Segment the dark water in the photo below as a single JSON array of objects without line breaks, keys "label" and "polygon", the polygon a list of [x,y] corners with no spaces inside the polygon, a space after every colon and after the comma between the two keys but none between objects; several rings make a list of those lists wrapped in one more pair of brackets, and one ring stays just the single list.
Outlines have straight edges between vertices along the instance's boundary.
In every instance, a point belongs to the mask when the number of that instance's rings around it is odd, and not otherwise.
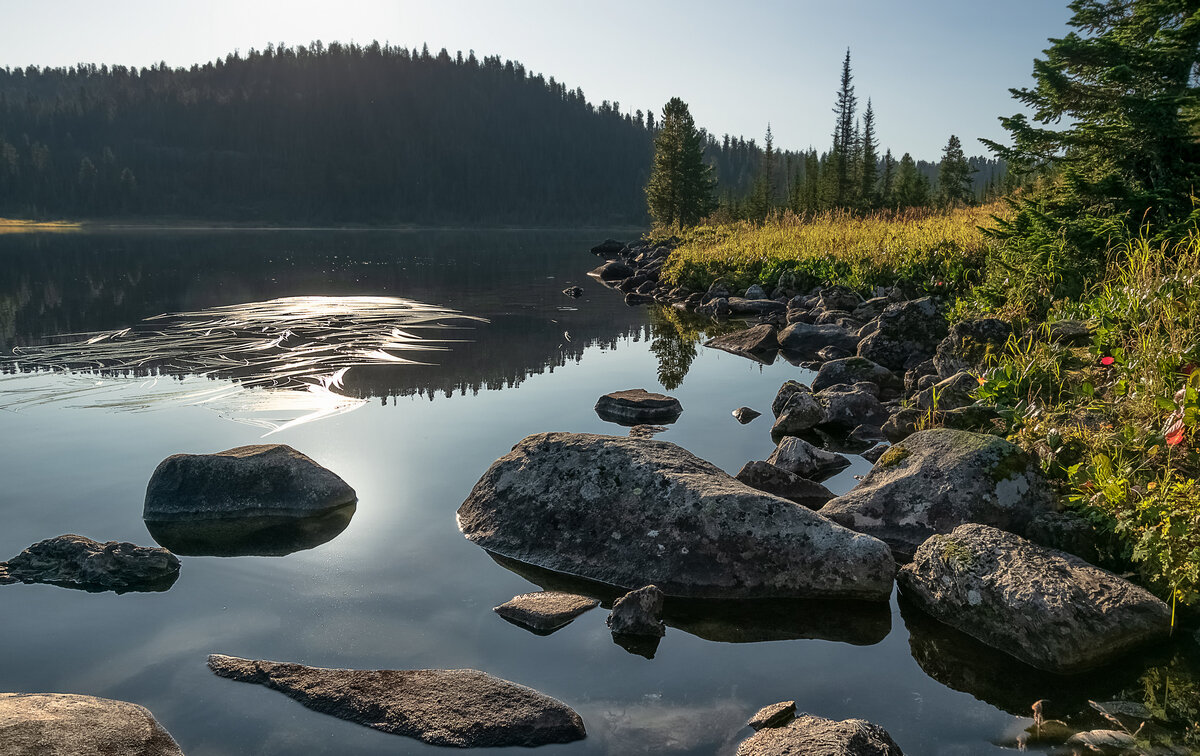
[{"label": "dark water", "polygon": [[[582,742],[543,749],[562,754],[730,753],[747,734],[743,721],[760,706],[787,698],[822,717],[863,717],[884,726],[909,754],[997,754],[1026,724],[1030,703],[1048,697],[1051,716],[1071,716],[1092,699],[1130,698],[1174,710],[1195,693],[1196,655],[1182,642],[1099,674],[1068,680],[1038,674],[934,623],[900,601],[879,605],[773,602],[671,605],[668,633],[649,660],[613,643],[599,609],[545,638],[511,626],[490,610],[515,594],[562,582],[551,575],[497,562],[458,534],[453,513],[486,467],[526,434],[551,430],[624,433],[591,411],[598,395],[624,388],[671,389],[686,411],[662,436],[732,472],[772,450],[766,417],[742,427],[729,415],[740,404],[766,411],[780,382],[807,374],[785,363],[764,366],[695,345],[696,332],[643,308],[631,308],[583,275],[596,261],[584,252],[597,234],[497,232],[361,233],[209,232],[0,237],[0,344],[6,352],[56,334],[122,328],[150,315],[298,295],[377,295],[406,297],[488,318],[434,365],[351,369],[345,391],[369,400],[355,411],[285,429],[267,438],[294,446],[341,475],[359,492],[357,509],[303,532],[272,531],[257,541],[237,544],[219,532],[181,543],[179,534],[154,533],[186,554],[222,553],[234,556],[184,556],[181,578],[165,593],[89,593],[42,585],[0,587],[0,690],[75,692],[133,701],[149,707],[189,755],[433,753],[432,747],[314,713],[276,692],[215,677],[203,665],[209,652],[354,668],[477,668],[558,697],[582,713],[590,736]],[[265,430],[208,407],[173,399],[176,389],[204,388],[214,380],[16,373],[0,376],[0,482],[0,559],[60,532],[152,544],[140,512],[146,483],[157,463],[173,452],[212,452],[261,440]],[[857,463],[829,484],[847,490],[869,466]],[[578,301],[559,290],[577,282],[587,293]]]}]

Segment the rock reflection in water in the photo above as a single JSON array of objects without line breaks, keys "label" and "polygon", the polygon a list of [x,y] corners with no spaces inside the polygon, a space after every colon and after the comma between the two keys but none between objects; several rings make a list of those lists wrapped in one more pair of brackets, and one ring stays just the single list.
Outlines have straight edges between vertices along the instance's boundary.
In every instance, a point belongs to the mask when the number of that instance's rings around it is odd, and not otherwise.
[{"label": "rock reflection in water", "polygon": [[[669,626],[709,641],[731,643],[811,639],[833,641],[865,646],[879,643],[890,633],[891,615],[888,603],[850,600],[761,599],[739,600],[685,599],[667,597],[664,605],[663,621]],[[607,609],[627,590],[551,571],[488,552],[495,562],[545,590],[556,590],[594,597]]]},{"label": "rock reflection in water", "polygon": [[1043,699],[1049,700],[1047,717],[1063,719],[1079,712],[1090,711],[1088,700],[1109,700],[1113,693],[1137,680],[1146,665],[1146,657],[1134,655],[1116,664],[1078,675],[1061,675],[1036,669],[928,616],[901,595],[898,602],[902,619],[909,633],[912,656],[925,673],[943,685],[965,693],[1016,716],[1029,717],[1033,702]]},{"label": "rock reflection in water", "polygon": [[352,503],[318,516],[304,518],[288,517],[248,517],[177,521],[145,521],[146,527],[156,542],[176,554],[184,556],[282,556],[316,547],[332,540],[347,528],[356,510],[356,504]]}]

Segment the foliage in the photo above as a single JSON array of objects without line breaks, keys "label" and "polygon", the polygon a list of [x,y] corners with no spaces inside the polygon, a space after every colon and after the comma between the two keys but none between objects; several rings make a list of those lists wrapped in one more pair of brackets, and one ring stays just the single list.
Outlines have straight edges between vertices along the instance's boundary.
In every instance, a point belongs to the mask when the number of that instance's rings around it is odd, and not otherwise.
[{"label": "foliage", "polygon": [[867,293],[876,285],[903,284],[914,292],[938,294],[965,290],[983,261],[987,242],[976,226],[1000,207],[963,209],[948,213],[914,210],[859,216],[844,212],[826,212],[811,218],[785,213],[764,224],[744,222],[700,226],[686,233],[680,246],[672,253],[662,273],[669,282],[701,289],[719,277],[737,288],[759,283],[772,288],[783,274],[791,273],[800,290],[819,284],[843,283]]},{"label": "foliage", "polygon": [[952,134],[944,150],[938,173],[938,198],[937,203],[940,207],[949,208],[973,203],[974,195],[971,185],[971,176],[972,170],[963,152],[961,143],[957,136]]},{"label": "foliage", "polygon": [[655,150],[652,168],[646,194],[649,211],[657,226],[668,228],[684,228],[692,226],[716,207],[713,195],[715,184],[710,167],[703,162],[704,135],[696,128],[686,104],[676,96],[664,106],[660,129],[655,139]]}]

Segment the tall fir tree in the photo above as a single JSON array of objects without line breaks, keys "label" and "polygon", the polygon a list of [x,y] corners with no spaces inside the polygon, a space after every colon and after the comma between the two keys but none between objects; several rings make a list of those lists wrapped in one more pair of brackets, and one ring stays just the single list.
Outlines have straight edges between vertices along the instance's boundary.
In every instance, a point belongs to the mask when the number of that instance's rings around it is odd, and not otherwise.
[{"label": "tall fir tree", "polygon": [[777,153],[774,148],[773,133],[769,123],[765,137],[765,143],[758,175],[750,201],[750,211],[754,218],[758,220],[765,219],[775,206],[775,194]]},{"label": "tall fir tree", "polygon": [[852,175],[853,167],[851,163],[857,101],[855,97],[850,62],[850,50],[847,49],[843,63],[841,78],[835,106],[833,110],[836,117],[833,135],[833,146],[828,159],[830,165],[829,174],[829,200],[832,205],[839,208],[848,206],[852,195],[853,187]]},{"label": "tall fir tree", "polygon": [[873,209],[879,205],[877,190],[878,174],[878,156],[877,151],[878,145],[875,133],[875,118],[871,101],[869,98],[862,120],[861,155],[859,162],[860,183],[859,194],[859,205],[865,209]]},{"label": "tall fir tree", "polygon": [[951,135],[945,148],[938,170],[938,182],[937,203],[940,207],[949,208],[971,204],[974,199],[971,176],[974,172],[964,155],[960,141],[956,135]]},{"label": "tall fir tree", "polygon": [[915,161],[909,153],[905,153],[900,160],[895,180],[894,203],[897,208],[921,207],[927,205],[929,201],[929,181],[919,172]]},{"label": "tall fir tree", "polygon": [[891,207],[895,204],[893,199],[895,178],[896,162],[889,147],[886,151],[883,160],[883,166],[882,175],[880,181],[879,191],[880,205],[887,207]]},{"label": "tall fir tree", "polygon": [[655,151],[650,178],[646,190],[648,209],[656,224],[666,227],[686,227],[694,225],[717,206],[714,199],[715,184],[711,168],[703,161],[704,135],[696,127],[687,105],[680,98],[674,97],[664,107],[659,130],[655,138]]},{"label": "tall fir tree", "polygon": [[808,213],[815,213],[821,208],[822,169],[820,157],[815,149],[810,148],[804,158],[805,171],[803,197],[804,201],[804,211]]}]

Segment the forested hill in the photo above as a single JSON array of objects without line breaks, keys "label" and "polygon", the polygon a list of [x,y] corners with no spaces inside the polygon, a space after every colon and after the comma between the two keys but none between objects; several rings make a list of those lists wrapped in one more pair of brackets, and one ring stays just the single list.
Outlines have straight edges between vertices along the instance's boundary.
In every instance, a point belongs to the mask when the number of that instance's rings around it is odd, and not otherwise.
[{"label": "forested hill", "polygon": [[609,104],[590,106],[581,91],[528,72],[517,62],[388,47],[313,43],[306,47],[269,49],[185,69],[78,66],[68,69],[0,70],[0,216],[160,216],[301,222],[540,223],[644,223],[644,187],[654,144],[648,123]]}]

